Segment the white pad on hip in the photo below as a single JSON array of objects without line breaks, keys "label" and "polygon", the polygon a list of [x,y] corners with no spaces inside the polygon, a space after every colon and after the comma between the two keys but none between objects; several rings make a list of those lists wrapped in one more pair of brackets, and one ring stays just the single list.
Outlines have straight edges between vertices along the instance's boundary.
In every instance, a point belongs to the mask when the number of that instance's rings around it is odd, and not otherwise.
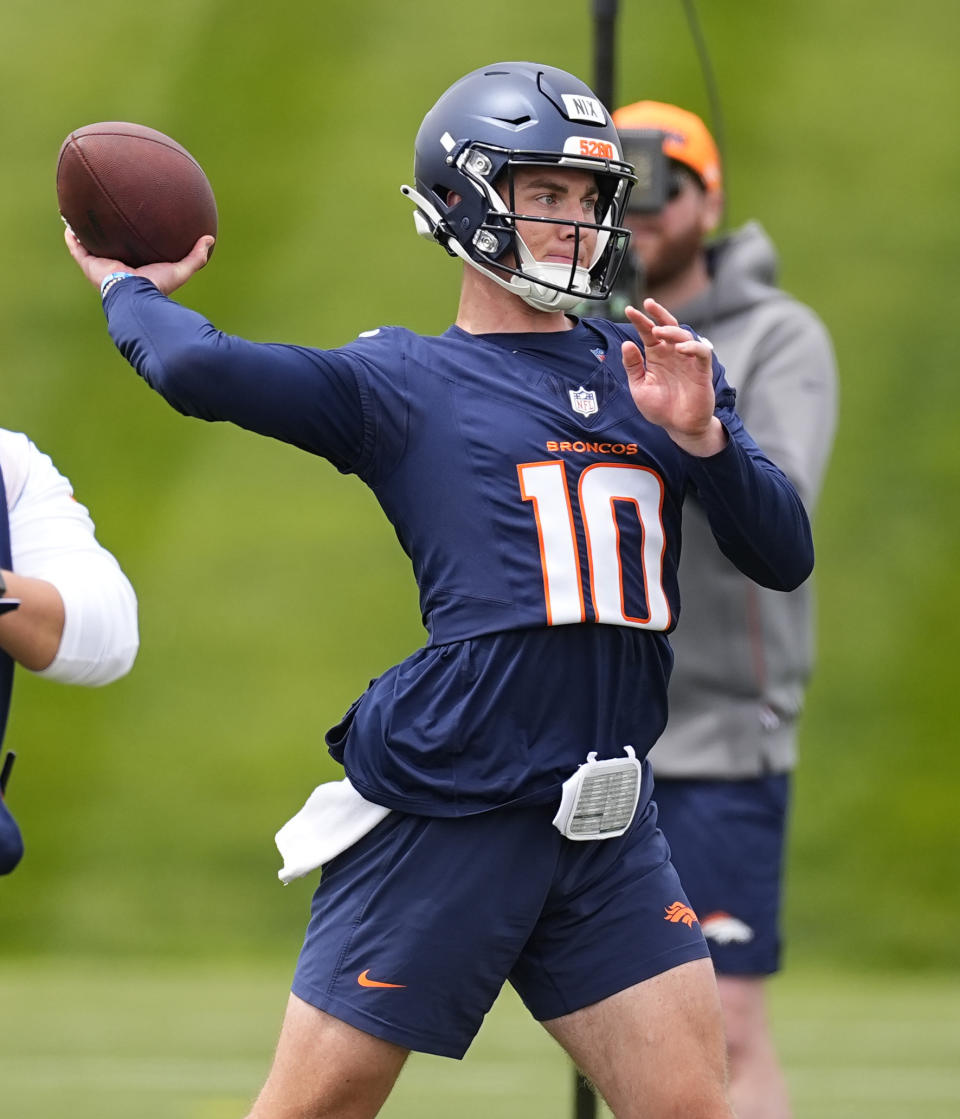
[{"label": "white pad on hip", "polygon": [[613,838],[624,834],[632,821],[639,799],[642,771],[641,763],[636,758],[634,749],[629,745],[625,747],[627,757],[596,761],[596,751],[589,752],[586,763],[580,765],[574,774],[563,783],[560,806],[552,822],[566,838],[581,841]]}]

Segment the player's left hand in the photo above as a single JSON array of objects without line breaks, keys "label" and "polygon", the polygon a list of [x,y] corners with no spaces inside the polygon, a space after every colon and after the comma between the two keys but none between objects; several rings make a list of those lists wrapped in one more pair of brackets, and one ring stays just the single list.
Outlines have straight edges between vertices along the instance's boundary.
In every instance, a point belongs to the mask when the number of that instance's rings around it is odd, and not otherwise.
[{"label": "player's left hand", "polygon": [[718,453],[726,445],[727,436],[722,424],[714,415],[715,395],[713,384],[713,347],[704,339],[696,339],[660,304],[649,298],[644,301],[644,313],[631,306],[626,309],[627,318],[636,328],[644,344],[645,353],[633,342],[623,342],[622,355],[631,393],[639,411],[648,421],[664,428],[677,444],[690,453],[702,457]]},{"label": "player's left hand", "polygon": [[70,254],[93,285],[99,289],[104,278],[114,272],[123,271],[149,279],[163,294],[169,294],[181,286],[207,263],[214,244],[214,237],[207,235],[200,237],[189,254],[178,262],[149,264],[138,268],[131,268],[121,261],[92,256],[81,244],[68,226],[65,230],[65,240]]}]

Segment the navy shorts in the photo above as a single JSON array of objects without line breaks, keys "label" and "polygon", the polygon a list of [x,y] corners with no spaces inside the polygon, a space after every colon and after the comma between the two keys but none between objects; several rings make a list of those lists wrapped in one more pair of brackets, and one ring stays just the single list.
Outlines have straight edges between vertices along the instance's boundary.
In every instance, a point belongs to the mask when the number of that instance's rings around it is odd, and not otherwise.
[{"label": "navy shorts", "polygon": [[672,864],[652,804],[646,805],[624,837],[588,842],[566,840],[552,825],[553,808],[506,808],[454,820],[392,813],[359,842],[324,867],[291,990],[299,998],[368,1033],[412,1050],[462,1058],[506,980],[510,981],[536,1019],[547,1020],[575,1011],[685,962],[710,955]]},{"label": "navy shorts", "polygon": [[669,842],[671,857],[699,919],[718,973],[736,975],[767,975],[779,970],[781,950],[780,918],[784,848],[790,786],[788,774],[780,774],[751,780],[721,781],[656,778],[654,793],[660,825]]}]

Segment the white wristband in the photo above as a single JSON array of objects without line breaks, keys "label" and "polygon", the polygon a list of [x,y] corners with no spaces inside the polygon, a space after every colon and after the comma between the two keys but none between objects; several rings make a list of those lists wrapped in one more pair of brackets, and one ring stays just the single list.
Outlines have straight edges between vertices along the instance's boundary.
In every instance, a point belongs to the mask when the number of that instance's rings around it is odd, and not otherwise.
[{"label": "white wristband", "polygon": [[108,274],[102,281],[100,287],[100,294],[102,300],[112,287],[123,279],[132,277],[133,273],[122,271],[119,271]]}]

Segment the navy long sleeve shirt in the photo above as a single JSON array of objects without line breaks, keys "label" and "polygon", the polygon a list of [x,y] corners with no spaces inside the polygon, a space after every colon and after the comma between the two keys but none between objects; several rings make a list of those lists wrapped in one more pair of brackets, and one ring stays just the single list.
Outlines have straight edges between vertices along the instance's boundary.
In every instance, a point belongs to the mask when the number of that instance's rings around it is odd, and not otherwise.
[{"label": "navy long sleeve shirt", "polygon": [[559,333],[470,335],[455,326],[434,338],[393,327],[369,331],[347,345],[331,350],[250,341],[217,331],[206,319],[161,295],[149,282],[135,277],[115,285],[104,300],[111,334],[120,351],[148,383],[185,415],[236,424],[300,447],[361,478],[375,494],[413,565],[428,643],[375,680],[326,739],[363,796],[401,811],[457,816],[512,803],[550,803],[560,784],[593,749],[602,757],[619,755],[628,743],[643,757],[664,728],[671,655],[667,636],[680,613],[677,583],[683,495],[694,489],[721,549],[743,572],[766,587],[790,590],[806,578],[814,564],[810,526],[794,487],[745,432],[721,366],[714,361],[716,412],[730,436],[725,450],[706,459],[688,455],[636,411],[619,354],[623,339],[639,340],[632,328],[589,318]]}]

